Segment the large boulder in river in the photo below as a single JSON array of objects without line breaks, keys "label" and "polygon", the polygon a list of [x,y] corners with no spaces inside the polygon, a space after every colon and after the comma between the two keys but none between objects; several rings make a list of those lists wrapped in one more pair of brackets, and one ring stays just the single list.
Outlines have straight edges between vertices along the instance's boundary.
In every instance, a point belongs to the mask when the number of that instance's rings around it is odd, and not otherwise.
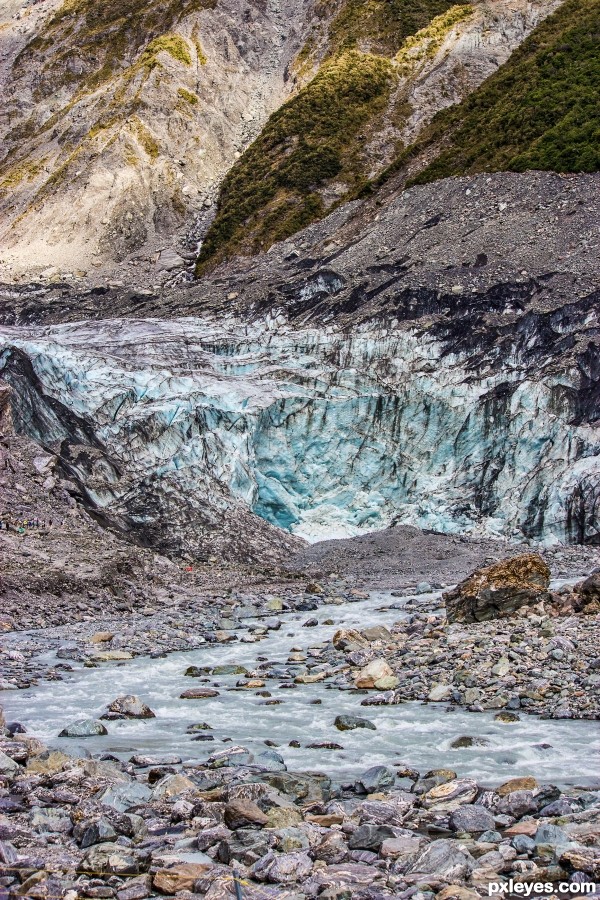
[{"label": "large boulder in river", "polygon": [[143,719],[155,717],[155,714],[141,699],[134,695],[126,695],[117,698],[108,706],[108,712],[101,716],[102,719],[113,719],[134,718]]},{"label": "large boulder in river", "polygon": [[527,605],[534,605],[549,598],[550,569],[538,554],[527,553],[475,571],[465,580],[443,595],[446,605],[448,621],[465,623],[485,621],[490,619],[511,616],[521,607]]}]

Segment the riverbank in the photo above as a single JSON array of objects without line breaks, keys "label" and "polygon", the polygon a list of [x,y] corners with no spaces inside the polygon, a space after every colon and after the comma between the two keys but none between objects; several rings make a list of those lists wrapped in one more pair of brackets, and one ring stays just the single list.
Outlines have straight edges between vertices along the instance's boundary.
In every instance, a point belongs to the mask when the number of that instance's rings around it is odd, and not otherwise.
[{"label": "riverbank", "polygon": [[[592,722],[546,721],[505,709],[478,714],[456,711],[454,696],[422,704],[379,705],[382,691],[354,687],[366,649],[336,649],[341,633],[359,635],[375,658],[387,645],[412,640],[417,656],[425,640],[437,647],[436,660],[428,659],[432,677],[442,651],[438,594],[401,598],[376,593],[367,600],[324,598],[317,610],[264,610],[265,615],[239,620],[238,638],[161,658],[100,662],[88,669],[82,643],[62,686],[49,683],[35,691],[12,691],[7,701],[12,716],[15,701],[34,711],[31,735],[14,728],[1,742],[0,850],[4,867],[0,891],[37,898],[115,897],[121,900],[176,894],[183,900],[230,900],[236,871],[250,900],[322,898],[475,900],[488,894],[488,883],[511,878],[518,883],[594,880],[599,868],[600,783],[595,776]],[[110,702],[134,688],[150,709],[135,701]],[[52,738],[64,726],[89,737]],[[41,744],[37,724],[52,723]],[[461,626],[468,633],[481,633],[481,624]],[[73,728],[76,711],[88,721]],[[398,678],[404,671],[387,653]],[[198,699],[175,699],[188,691]],[[552,620],[558,631],[568,621]]]}]

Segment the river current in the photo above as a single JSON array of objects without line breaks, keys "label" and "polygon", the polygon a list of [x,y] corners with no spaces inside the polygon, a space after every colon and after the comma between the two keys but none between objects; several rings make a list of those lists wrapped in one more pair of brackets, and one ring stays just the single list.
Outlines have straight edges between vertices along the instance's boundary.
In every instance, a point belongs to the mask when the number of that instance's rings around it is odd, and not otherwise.
[{"label": "river current", "polygon": [[[282,627],[256,643],[208,644],[199,650],[172,653],[163,658],[140,657],[118,664],[104,664],[96,668],[77,668],[60,682],[50,680],[28,690],[4,692],[1,701],[8,719],[21,721],[29,731],[52,746],[98,754],[110,753],[126,759],[135,753],[178,754],[185,761],[205,761],[210,754],[239,743],[256,753],[266,750],[265,740],[274,741],[289,770],[325,772],[339,781],[347,781],[374,764],[402,763],[422,771],[445,766],[492,786],[511,776],[530,775],[562,785],[586,783],[600,771],[600,733],[597,722],[546,720],[521,713],[520,721],[509,724],[494,720],[494,712],[473,713],[441,703],[408,702],[393,706],[360,707],[364,695],[324,684],[298,685],[296,689],[283,689],[280,678],[267,678],[264,690],[270,691],[270,698],[255,690],[235,688],[241,675],[209,676],[207,683],[183,675],[189,666],[242,665],[253,671],[266,659],[287,668],[291,648],[316,649],[329,643],[336,629],[392,624],[405,616],[401,602],[387,594],[373,593],[368,601],[322,606],[316,614],[301,612],[281,615]],[[136,694],[154,710],[156,719],[107,721],[108,735],[83,739],[58,738],[59,732],[69,723],[89,717],[98,718],[113,699],[122,694]],[[332,723],[340,713],[368,718],[377,728],[339,732]],[[216,687],[220,695],[206,700],[180,700],[182,691],[202,685]],[[207,722],[214,740],[197,742],[186,730],[191,724]],[[457,737],[485,738],[485,743],[457,749],[450,747]],[[311,749],[306,744],[335,740],[343,750]],[[313,614],[320,625],[308,629],[302,625]],[[299,742],[301,747],[289,747],[290,740]],[[268,699],[282,701],[269,706]]]}]

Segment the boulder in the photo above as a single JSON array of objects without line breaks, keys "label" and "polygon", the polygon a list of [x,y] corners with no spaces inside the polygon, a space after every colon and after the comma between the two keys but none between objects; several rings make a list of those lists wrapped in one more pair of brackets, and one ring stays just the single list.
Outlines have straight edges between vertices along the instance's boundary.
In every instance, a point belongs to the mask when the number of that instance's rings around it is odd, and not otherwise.
[{"label": "boulder", "polygon": [[352,629],[339,629],[334,635],[332,640],[334,648],[338,650],[354,650],[363,647],[368,647],[368,640],[362,636],[360,632]]},{"label": "boulder", "polygon": [[523,606],[532,606],[550,598],[549,588],[550,570],[544,561],[538,554],[528,553],[477,570],[452,590],[443,594],[446,606],[448,621],[465,623],[485,621],[491,619],[510,616]]},{"label": "boulder", "polygon": [[375,687],[376,682],[385,677],[393,675],[393,671],[384,659],[379,658],[372,661],[359,672],[355,679],[355,686],[358,688],[365,688],[369,689]]},{"label": "boulder", "polygon": [[525,776],[509,779],[496,789],[496,793],[503,797],[516,791],[527,790],[535,790],[538,786],[538,781],[532,776]]},{"label": "boulder", "polygon": [[196,699],[196,700],[213,698],[219,695],[219,691],[209,688],[193,688],[184,691],[180,695],[180,699]]},{"label": "boulder", "polygon": [[234,830],[245,827],[255,825],[262,827],[268,823],[268,817],[254,801],[246,799],[237,799],[229,802],[225,807],[223,816],[225,825],[230,829]]},{"label": "boulder", "polygon": [[0,774],[4,775],[13,776],[22,770],[18,763],[1,750],[0,751]]},{"label": "boulder", "polygon": [[466,778],[461,779],[455,779],[436,786],[431,789],[425,794],[422,802],[427,808],[441,804],[447,809],[455,809],[459,806],[472,803],[478,793],[478,786],[474,780]]},{"label": "boulder", "polygon": [[381,846],[385,840],[396,837],[393,828],[383,825],[365,824],[358,827],[351,835],[348,842],[349,849],[363,849],[378,852]]},{"label": "boulder", "polygon": [[126,695],[117,698],[109,705],[107,714],[105,714],[100,718],[107,719],[117,719],[132,718],[141,719],[154,718],[155,714],[140,698],[134,695]]},{"label": "boulder", "polygon": [[376,726],[373,723],[366,719],[350,715],[338,715],[334,721],[334,726],[341,731],[346,731],[361,728],[373,730],[376,730]]},{"label": "boulder", "polygon": [[367,794],[377,792],[383,788],[392,786],[394,784],[396,775],[394,769],[381,765],[372,767],[367,770],[359,776],[355,783],[355,788],[358,792],[367,793]]},{"label": "boulder", "polygon": [[192,791],[197,792],[198,788],[194,782],[186,776],[182,774],[168,774],[157,783],[152,792],[152,799],[169,799],[187,791]]},{"label": "boulder", "polygon": [[413,864],[410,870],[410,874],[418,873],[424,875],[431,875],[447,881],[459,881],[465,879],[475,866],[475,861],[468,851],[462,850],[457,841],[443,839],[432,842]]},{"label": "boulder", "polygon": [[449,821],[450,827],[452,831],[463,833],[479,833],[496,828],[493,815],[485,807],[476,805],[463,805],[452,812]]},{"label": "boulder", "polygon": [[277,884],[291,884],[305,881],[312,871],[313,863],[307,852],[303,851],[283,854],[276,854],[271,850],[254,864],[250,871],[255,878],[261,881],[267,881]]},{"label": "boulder", "polygon": [[180,891],[193,891],[195,882],[203,876],[212,867],[205,863],[180,863],[170,868],[160,869],[155,873],[152,886],[162,893],[172,895]]},{"label": "boulder", "polygon": [[79,873],[89,873],[95,875],[106,875],[139,874],[139,862],[135,857],[130,849],[111,842],[106,842],[90,847],[85,853],[78,868]]},{"label": "boulder", "polygon": [[386,642],[392,641],[393,639],[391,632],[383,625],[377,625],[379,626],[374,626],[363,629],[361,633],[365,640],[369,642],[381,641]]},{"label": "boulder", "polygon": [[86,737],[107,735],[108,732],[104,725],[99,721],[91,719],[82,719],[67,726],[59,733],[59,737],[63,737],[82,738]]}]

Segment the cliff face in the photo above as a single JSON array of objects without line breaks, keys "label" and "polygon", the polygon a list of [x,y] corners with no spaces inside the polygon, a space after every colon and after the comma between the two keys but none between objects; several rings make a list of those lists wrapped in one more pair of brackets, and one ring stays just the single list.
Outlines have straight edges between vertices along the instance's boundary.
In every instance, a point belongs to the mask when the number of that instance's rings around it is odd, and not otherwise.
[{"label": "cliff face", "polygon": [[45,0],[44,4],[13,3],[6,13],[0,36],[5,61],[0,74],[0,88],[5,99],[0,115],[0,231],[5,269],[9,274],[50,272],[92,273],[107,263],[123,260],[136,252],[150,261],[165,246],[185,249],[185,232],[210,216],[210,206],[224,173],[294,86],[287,69],[302,43],[311,3],[300,0],[275,0],[266,4],[221,0],[98,2],[94,0]]}]

